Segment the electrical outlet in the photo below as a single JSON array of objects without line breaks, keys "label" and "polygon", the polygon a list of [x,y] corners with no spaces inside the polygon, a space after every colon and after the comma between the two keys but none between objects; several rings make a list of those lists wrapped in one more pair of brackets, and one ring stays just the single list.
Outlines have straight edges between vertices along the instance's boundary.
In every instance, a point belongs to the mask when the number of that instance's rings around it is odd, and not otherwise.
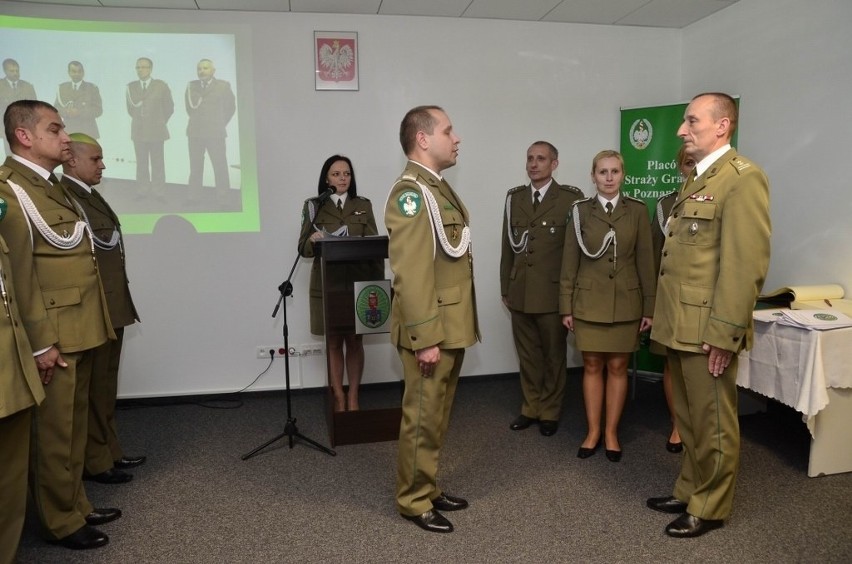
[{"label": "electrical outlet", "polygon": [[[257,358],[260,359],[270,359],[270,350],[275,351],[275,356],[284,356],[280,352],[279,354],[279,347],[275,345],[268,346],[259,346],[256,348]],[[281,347],[280,350],[283,351],[283,347]]]},{"label": "electrical outlet", "polygon": [[312,343],[310,344],[306,344],[301,346],[300,351],[301,356],[321,356],[323,353],[323,345],[320,343]]}]

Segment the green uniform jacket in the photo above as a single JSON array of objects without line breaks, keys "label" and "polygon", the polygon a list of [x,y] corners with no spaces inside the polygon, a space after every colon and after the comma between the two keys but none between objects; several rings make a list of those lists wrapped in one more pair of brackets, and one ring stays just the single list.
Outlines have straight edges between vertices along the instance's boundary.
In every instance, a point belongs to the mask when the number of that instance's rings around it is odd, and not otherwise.
[{"label": "green uniform jacket", "polygon": [[8,205],[6,216],[0,223],[0,235],[5,238],[10,248],[14,285],[20,298],[19,308],[32,348],[37,351],[55,345],[63,352],[79,352],[95,348],[110,338],[115,338],[110,321],[95,259],[92,254],[89,237],[85,236],[82,242],[70,250],[60,250],[47,243],[35,227],[31,226],[8,182],[13,182],[23,188],[51,229],[59,234],[71,234],[79,217],[60,186],[51,184],[34,171],[9,157],[0,169],[0,196]]},{"label": "green uniform jacket", "polygon": [[[563,254],[560,289],[559,310],[562,315],[572,315],[581,320],[602,323],[634,321],[644,317],[652,317],[654,312],[656,282],[650,224],[646,204],[622,193],[616,206],[609,217],[596,195],[573,204],[572,217],[566,227],[566,238]],[[574,215],[578,216],[583,239],[588,250],[594,254],[600,249],[605,236],[611,229],[615,230],[616,240],[600,258],[592,259],[585,255],[579,245],[574,226]]]},{"label": "green uniform jacket", "polygon": [[[112,249],[107,250],[96,247],[99,270],[112,326],[116,328],[125,327],[139,320],[137,312],[130,293],[122,241]],[[84,210],[94,234],[102,240],[109,241],[116,229],[121,236],[119,219],[110,206],[93,187],[91,194],[74,181],[63,176],[61,182]]]},{"label": "green uniform jacket", "polygon": [[[39,378],[32,350],[20,319],[18,308],[18,297],[15,292],[13,277],[10,274],[11,267],[9,256],[9,249],[4,239],[0,236],[0,276],[2,280],[4,292],[3,298],[5,312],[0,315],[0,356],[3,360],[0,372],[0,419],[42,402],[45,396],[43,388]],[[0,214],[0,224],[5,218]]]},{"label": "green uniform jacket", "polygon": [[[532,314],[558,312],[558,304],[560,273],[565,236],[566,223],[570,220],[572,204],[583,197],[583,193],[577,187],[560,185],[553,181],[535,211],[532,202],[532,190],[529,185],[513,188],[508,193],[504,212],[500,269],[501,295],[507,298],[508,307],[513,310]],[[519,246],[525,236],[527,244]]]},{"label": "green uniform jacket", "polygon": [[[302,213],[302,223],[298,249],[303,257],[314,257],[314,243],[308,239],[315,231],[315,227],[333,233],[345,224],[348,228],[348,236],[356,237],[373,236],[378,234],[377,227],[370,200],[360,197],[347,197],[342,211],[337,209],[335,202],[330,198],[323,203],[317,211],[314,198],[305,201]],[[353,282],[357,280],[373,280],[384,279],[384,261],[364,261],[363,268],[350,265],[343,266],[338,265],[334,271],[336,275],[342,275],[331,281],[331,288],[342,289],[350,289]],[[324,334],[323,287],[321,262],[319,257],[315,257],[312,266],[309,292],[311,333],[319,335]]]},{"label": "green uniform jacket", "polygon": [[472,267],[472,255],[470,250],[459,258],[453,258],[445,253],[435,235],[418,181],[428,188],[436,200],[442,226],[436,223],[435,229],[442,229],[451,245],[456,246],[460,243],[463,228],[468,224],[468,213],[461,201],[449,185],[418,164],[409,161],[403,174],[391,190],[386,204],[385,221],[389,237],[389,262],[394,275],[391,323],[391,340],[394,345],[411,350],[417,350],[436,345],[444,349],[456,349],[469,347],[479,339]]},{"label": "green uniform jacket", "polygon": [[128,113],[131,117],[131,140],[144,142],[163,141],[170,138],[167,123],[174,111],[174,104],[170,89],[164,81],[157,79],[150,79],[147,89],[143,90],[140,80],[136,80],[127,84],[126,95],[126,105]]},{"label": "green uniform jacket", "polygon": [[700,352],[703,342],[732,352],[751,347],[753,324],[752,314],[756,298],[762,287],[769,265],[771,223],[769,213],[769,181],[760,167],[730,149],[699,177],[687,183],[673,206],[663,249],[659,278],[659,295],[651,338],[664,346],[681,351]]}]

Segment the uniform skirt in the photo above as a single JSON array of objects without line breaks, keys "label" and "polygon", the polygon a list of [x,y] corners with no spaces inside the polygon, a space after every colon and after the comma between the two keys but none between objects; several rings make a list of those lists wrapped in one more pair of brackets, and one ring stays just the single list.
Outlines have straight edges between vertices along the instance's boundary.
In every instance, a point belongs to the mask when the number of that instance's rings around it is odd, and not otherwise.
[{"label": "uniform skirt", "polygon": [[600,323],[581,320],[574,317],[574,331],[576,342],[576,348],[584,352],[631,353],[638,349],[640,320],[612,323]]}]

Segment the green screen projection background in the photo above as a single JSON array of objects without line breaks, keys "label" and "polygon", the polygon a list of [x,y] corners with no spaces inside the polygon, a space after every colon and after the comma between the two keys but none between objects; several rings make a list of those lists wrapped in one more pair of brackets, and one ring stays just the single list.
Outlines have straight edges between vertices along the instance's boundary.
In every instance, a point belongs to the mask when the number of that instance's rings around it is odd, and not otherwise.
[{"label": "green screen projection background", "polygon": [[[0,16],[0,59],[12,58],[20,65],[20,78],[33,84],[38,98],[52,104],[56,103],[59,84],[68,81],[68,62],[79,61],[85,68],[85,80],[99,87],[104,112],[97,120],[106,168],[100,188],[120,216],[124,233],[151,233],[160,218],[170,215],[180,215],[200,233],[259,231],[257,172],[249,30],[243,26],[179,25],[160,25],[58,20]],[[236,97],[237,111],[228,125],[226,142],[230,189],[219,195],[213,188],[213,174],[209,157],[205,156],[204,183],[200,198],[186,193],[189,171],[186,129],[187,124],[186,93],[188,82],[197,79],[196,67],[200,58],[213,60],[216,70],[215,78],[229,82]],[[159,195],[144,194],[137,190],[135,155],[125,97],[128,83],[138,79],[135,70],[136,62],[141,56],[153,60],[152,78],[165,81],[171,91],[175,109],[168,123],[170,139],[165,142],[166,187]]]}]

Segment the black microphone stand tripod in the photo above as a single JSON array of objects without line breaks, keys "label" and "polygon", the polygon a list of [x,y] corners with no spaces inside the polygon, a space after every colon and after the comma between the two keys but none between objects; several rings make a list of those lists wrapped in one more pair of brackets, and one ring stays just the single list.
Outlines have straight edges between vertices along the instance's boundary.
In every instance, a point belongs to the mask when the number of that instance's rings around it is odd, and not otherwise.
[{"label": "black microphone stand tripod", "polygon": [[[248,453],[241,456],[241,460],[246,460],[254,456],[271,444],[287,436],[290,450],[294,445],[294,439],[298,438],[320,450],[332,456],[336,456],[336,451],[324,446],[300,433],[296,425],[296,420],[292,415],[290,373],[290,359],[289,334],[286,303],[284,303],[283,311],[283,330],[284,346],[286,351],[285,358],[285,376],[287,419],[283,432],[257,447]],[[292,295],[293,288],[291,279],[302,253],[298,252],[287,279],[278,287],[280,296],[272,314],[275,319],[284,299]]]}]

